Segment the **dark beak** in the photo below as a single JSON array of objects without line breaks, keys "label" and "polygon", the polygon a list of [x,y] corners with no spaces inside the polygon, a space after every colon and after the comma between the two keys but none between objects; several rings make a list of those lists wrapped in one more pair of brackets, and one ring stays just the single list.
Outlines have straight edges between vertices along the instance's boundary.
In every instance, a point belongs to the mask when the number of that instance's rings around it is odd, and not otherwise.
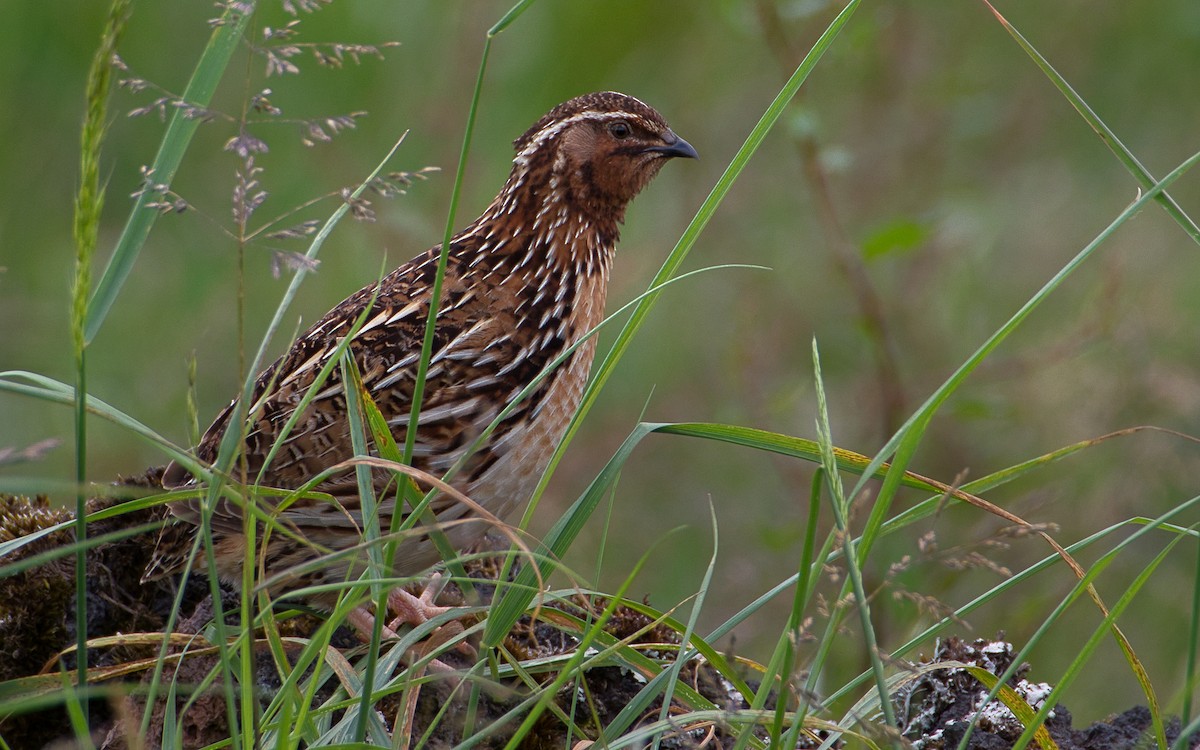
[{"label": "dark beak", "polygon": [[663,138],[663,145],[645,148],[645,152],[658,153],[668,158],[677,157],[699,159],[698,154],[694,147],[685,140],[677,136],[672,131],[667,131]]}]

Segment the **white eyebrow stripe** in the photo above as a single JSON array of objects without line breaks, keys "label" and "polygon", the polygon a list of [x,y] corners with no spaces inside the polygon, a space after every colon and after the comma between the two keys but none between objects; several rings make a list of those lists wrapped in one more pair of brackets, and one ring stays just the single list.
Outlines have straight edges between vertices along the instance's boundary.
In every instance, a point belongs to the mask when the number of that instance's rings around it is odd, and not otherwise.
[{"label": "white eyebrow stripe", "polygon": [[592,110],[588,110],[554,123],[535,134],[522,150],[518,154],[514,161],[523,163],[527,162],[530,155],[537,150],[548,140],[552,138],[574,123],[589,120],[599,122],[621,119],[636,120],[645,128],[651,129],[647,120],[641,115],[625,111],[599,112]]}]

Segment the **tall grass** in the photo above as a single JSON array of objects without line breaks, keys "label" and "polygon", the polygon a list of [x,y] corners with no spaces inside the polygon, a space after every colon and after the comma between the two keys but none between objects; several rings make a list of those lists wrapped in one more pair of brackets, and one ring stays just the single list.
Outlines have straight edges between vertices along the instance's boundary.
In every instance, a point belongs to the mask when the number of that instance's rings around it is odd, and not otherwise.
[{"label": "tall grass", "polygon": [[[84,489],[87,475],[86,335],[85,328],[89,308],[88,299],[91,283],[91,268],[97,243],[104,200],[104,190],[101,184],[101,147],[107,125],[107,109],[113,66],[113,58],[125,27],[129,6],[127,0],[113,0],[89,74],[85,98],[86,108],[80,147],[81,157],[80,183],[74,210],[74,237],[76,245],[76,266],[72,292],[72,333],[76,375],[75,396],[76,501],[75,535],[77,542],[75,573],[75,604],[77,684],[81,687],[87,684],[87,560],[85,543],[87,536],[87,497]],[[86,727],[87,703],[82,702],[81,709]]]}]

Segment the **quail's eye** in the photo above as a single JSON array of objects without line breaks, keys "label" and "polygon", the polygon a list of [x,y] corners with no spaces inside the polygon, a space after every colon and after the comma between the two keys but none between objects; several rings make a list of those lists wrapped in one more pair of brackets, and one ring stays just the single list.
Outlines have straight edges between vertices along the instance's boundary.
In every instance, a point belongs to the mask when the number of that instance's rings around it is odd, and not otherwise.
[{"label": "quail's eye", "polygon": [[619,140],[627,138],[632,132],[631,126],[625,120],[618,120],[609,124],[608,129],[613,136]]}]

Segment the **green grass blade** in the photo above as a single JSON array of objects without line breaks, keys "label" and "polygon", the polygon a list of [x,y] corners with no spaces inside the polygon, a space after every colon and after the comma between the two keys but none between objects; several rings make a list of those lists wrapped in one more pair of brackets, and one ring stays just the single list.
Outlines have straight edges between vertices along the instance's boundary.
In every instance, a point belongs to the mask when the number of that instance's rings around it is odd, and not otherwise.
[{"label": "green grass blade", "polygon": [[[675,275],[703,230],[767,135],[771,131],[811,72],[858,7],[862,0],[850,0],[825,30],[765,111],[716,183],[649,286],[659,287]],[[550,461],[529,504],[521,523],[522,528],[526,528],[549,479],[584,418],[658,299],[660,290],[646,295],[637,305],[609,351],[594,373],[592,379],[582,397],[580,406]]]},{"label": "green grass blade", "polygon": [[538,718],[554,698],[563,684],[580,670],[582,663],[588,658],[589,646],[601,635],[603,627],[613,615],[636,576],[648,561],[648,552],[638,560],[629,574],[600,615],[581,636],[577,647],[564,666],[560,669],[551,683],[542,693],[539,699],[506,745],[504,750],[514,750],[525,736],[532,728]]},{"label": "green grass blade", "polygon": [[644,437],[654,431],[655,425],[642,423],[636,426],[602,470],[566,513],[556,523],[533,554],[539,564],[523,567],[512,586],[492,607],[483,636],[484,647],[491,648],[500,644],[532,601],[538,589],[537,584],[549,574],[553,564],[572,544],[603,497],[608,488],[616,479],[633,450]]},{"label": "green grass blade", "polygon": [[[1117,137],[1056,69],[1034,47],[988,0],[984,0],[999,22],[1067,100],[1144,189],[1152,188],[1157,180],[1140,162],[1136,157]],[[1181,208],[1171,196],[1164,191],[1155,198],[1194,241],[1200,244],[1200,228]]]},{"label": "green grass blade", "polygon": [[[126,280],[158,216],[158,211],[146,206],[153,197],[147,192],[138,197],[118,241],[115,249],[92,297],[85,329],[85,340],[89,343],[94,339]],[[196,68],[183,93],[183,99],[190,104],[202,108],[207,107],[252,16],[256,0],[244,0],[228,4],[213,32]],[[153,181],[170,185],[194,134],[200,123],[199,119],[188,117],[182,109],[176,109],[150,168]]]},{"label": "green grass blade", "polygon": [[[363,407],[364,388],[360,373],[351,351],[347,349],[340,357],[341,378],[347,409],[347,417],[354,456],[369,456]],[[360,698],[357,724],[354,734],[355,741],[365,741],[370,717],[383,623],[387,615],[385,609],[377,610],[363,674],[363,688]],[[375,543],[381,537],[378,513],[378,499],[375,495],[371,467],[360,463],[355,469],[362,519],[364,540]],[[378,545],[370,544],[367,551],[368,575],[375,580],[383,577],[382,560]],[[379,586],[373,595],[377,602],[386,603],[386,593]]]},{"label": "green grass blade", "polygon": [[[69,679],[64,672],[62,676],[62,683],[64,702],[63,704],[80,750],[95,750],[95,745],[91,740],[87,704],[81,693],[83,688],[86,684],[86,677],[78,684],[79,690],[72,689]],[[86,675],[86,663],[84,669]]]},{"label": "green grass blade", "polygon": [[[647,435],[658,432],[711,439],[802,458],[816,462],[820,461],[820,447],[812,441],[755,429],[716,424],[694,423],[667,424],[661,423],[639,423],[629,435],[585,491],[553,527],[534,554],[541,561],[537,566],[524,568],[518,575],[512,588],[505,592],[492,609],[483,643],[493,646],[499,643],[532,601],[538,578],[548,575],[553,565],[552,560],[560,558],[575,540],[636,447]],[[863,456],[834,448],[834,460],[837,466],[859,473],[872,462]],[[944,489],[915,476],[905,474],[905,484],[941,494]],[[875,471],[882,473],[877,465]]]},{"label": "green grass blade", "polygon": [[1197,545],[1197,557],[1195,571],[1192,582],[1192,602],[1189,626],[1189,636],[1183,695],[1183,708],[1181,712],[1181,722],[1187,724],[1191,721],[1193,701],[1197,680],[1197,652],[1200,647],[1200,545]]},{"label": "green grass blade", "polygon": [[[14,576],[52,561],[73,554],[77,554],[80,549],[85,551],[151,532],[160,526],[156,521],[124,528],[97,536],[90,536],[83,540],[73,542],[60,548],[52,548],[4,565],[0,569],[0,577]],[[57,530],[73,525],[75,521],[69,521],[8,542],[0,553],[0,558],[24,545]],[[88,518],[89,522],[93,520],[94,516]]]},{"label": "green grass blade", "polygon": [[[87,474],[87,434],[86,342],[85,331],[93,258],[97,242],[105,192],[100,180],[100,154],[106,131],[110,86],[116,49],[125,28],[129,9],[129,0],[113,0],[89,70],[85,94],[86,111],[81,134],[80,157],[80,182],[74,206],[73,238],[76,246],[75,272],[73,281],[71,318],[76,380],[74,403],[75,473],[79,490],[76,495],[75,534],[77,542],[83,542],[87,535],[86,505],[88,498],[83,490]],[[81,543],[76,552],[75,579],[76,598],[75,603],[77,674],[79,689],[83,689],[87,682],[87,564],[85,547]],[[81,699],[78,704],[73,701],[68,705],[78,705],[86,735],[89,711],[87,702]]]},{"label": "green grass blade", "polygon": [[480,63],[469,107],[444,230],[439,257],[432,286],[421,353],[416,374],[408,427],[403,454],[404,463],[410,463],[415,445],[420,411],[428,369],[430,364],[438,311],[450,246],[456,223],[456,213],[461,194],[463,181],[490,52],[492,39],[511,24],[532,4],[535,0],[522,0],[514,6],[490,29],[485,37]]},{"label": "green grass blade", "polygon": [[[813,367],[818,410],[817,429],[822,455],[822,468],[830,494],[835,524],[843,539],[844,559],[849,585],[853,590],[855,598],[853,605],[859,615],[864,643],[887,726],[896,728],[897,724],[890,697],[887,680],[877,643],[874,625],[871,618],[869,601],[863,584],[861,567],[866,551],[856,552],[854,539],[849,526],[849,502],[845,494],[833,450],[833,443],[817,343],[814,337],[812,344]],[[837,618],[831,618],[827,638],[831,641],[835,637]],[[889,476],[899,474],[889,470]],[[866,543],[865,535],[861,542]]]},{"label": "green grass blade", "polygon": [[420,357],[418,361],[402,460],[406,465],[411,463],[418,431],[420,413],[429,368],[432,356],[434,338],[449,252],[456,222],[456,216],[469,149],[473,134],[478,105],[491,44],[491,35],[485,39],[479,70],[468,114],[461,150],[452,188],[451,197],[430,296]]},{"label": "green grass blade", "polygon": [[[75,397],[75,388],[50,378],[28,371],[0,371],[0,391],[15,393],[65,405],[73,405]],[[196,464],[184,450],[139,421],[109,404],[89,394],[86,402],[89,413],[100,417],[132,432],[150,444],[163,451],[172,459],[186,463],[191,466]]]},{"label": "green grass blade", "polygon": [[[242,396],[239,401],[240,419],[231,419],[230,424],[243,422],[246,416],[244,404],[249,402],[257,374],[262,368],[273,337],[280,327],[287,310],[297,293],[302,282],[310,271],[303,265],[296,269],[286,291],[275,311],[248,371],[248,375],[243,385]],[[393,156],[404,141],[407,133],[403,133],[385,156],[351,194],[330,216],[315,235],[305,255],[308,260],[315,259],[329,235],[349,210],[352,201],[358,199],[369,187]]]},{"label": "green grass blade", "polygon": [[1171,750],[1183,750],[1190,746],[1190,741],[1200,729],[1200,717],[1197,718],[1186,724],[1179,733],[1175,741],[1171,746]]},{"label": "green grass blade", "polygon": [[[697,653],[692,649],[684,647],[692,641],[703,605],[711,584],[719,547],[719,531],[715,509],[710,502],[710,515],[713,543],[713,550],[702,581],[694,599],[688,621],[681,639],[681,646],[672,665],[668,670],[664,690],[663,704],[659,713],[659,721],[666,721],[670,715],[671,706],[683,667]],[[658,750],[661,746],[661,735],[656,735],[652,750]]]},{"label": "green grass blade", "polygon": [[[920,632],[892,651],[894,656],[902,656],[911,652],[960,618],[1007,592],[1027,583],[1033,576],[1061,563],[1062,559],[1057,553],[1053,553],[1013,575],[955,609],[953,613]],[[1200,496],[1196,496],[1151,520],[1143,522],[1137,519],[1116,523],[1066,547],[1067,552],[1073,556],[1132,524],[1140,526],[1136,531],[1120,541],[1108,555],[1113,554],[1134,544],[1145,535],[1155,530],[1165,530],[1172,533],[1200,538],[1194,530],[1168,526],[1168,522],[1173,518],[1200,506]],[[849,681],[825,699],[830,703],[840,700],[871,677],[868,671]],[[1094,565],[1083,581],[1079,581],[1076,585],[1081,593],[1098,572]],[[1019,664],[1024,656],[1023,652],[1014,656],[1014,663]],[[1055,621],[1055,613],[1046,618],[1047,623]],[[1032,638],[1041,637],[1036,632]],[[1072,600],[1079,597],[1077,592]]]},{"label": "green grass blade", "polygon": [[496,36],[503,31],[531,6],[537,0],[522,0],[515,5],[488,31],[487,36],[490,38]]}]

